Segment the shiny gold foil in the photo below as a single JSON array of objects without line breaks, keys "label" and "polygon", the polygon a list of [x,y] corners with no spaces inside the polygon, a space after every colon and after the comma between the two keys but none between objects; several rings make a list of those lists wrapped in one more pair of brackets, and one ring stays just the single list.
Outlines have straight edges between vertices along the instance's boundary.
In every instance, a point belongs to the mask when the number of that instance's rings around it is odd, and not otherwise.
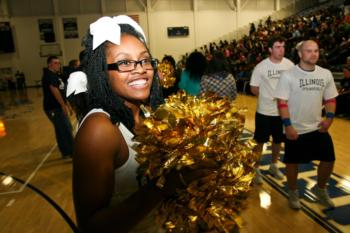
[{"label": "shiny gold foil", "polygon": [[204,168],[210,168],[209,173],[203,177],[188,183],[188,187],[183,190],[178,190],[178,197],[164,201],[159,210],[159,216],[167,232],[183,232],[187,233],[208,232],[238,232],[241,226],[240,211],[246,206],[245,202],[254,174],[254,165],[258,159],[257,153],[252,152],[256,144],[252,141],[241,142],[240,137],[243,131],[245,118],[244,114],[247,110],[237,106],[227,99],[208,95],[197,98],[181,92],[171,96],[149,118],[145,119],[142,133],[134,139],[140,143],[135,149],[138,153],[137,159],[146,175],[152,179],[156,179],[158,187],[163,187],[166,182],[166,175],[173,169],[182,170],[186,167],[186,171]]},{"label": "shiny gold foil", "polygon": [[175,74],[175,70],[174,68],[169,62],[165,61],[163,62],[161,62],[158,66],[158,70],[162,75],[161,84],[163,88],[167,89],[171,87],[175,84],[176,80]]}]

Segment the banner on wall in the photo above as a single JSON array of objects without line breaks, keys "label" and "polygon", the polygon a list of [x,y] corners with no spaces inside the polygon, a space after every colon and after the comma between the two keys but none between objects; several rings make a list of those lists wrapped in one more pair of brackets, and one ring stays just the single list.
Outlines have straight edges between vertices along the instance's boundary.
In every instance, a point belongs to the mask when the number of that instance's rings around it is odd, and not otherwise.
[{"label": "banner on wall", "polygon": [[39,30],[40,34],[40,40],[42,40],[46,42],[55,42],[55,37],[53,24],[53,20],[51,19],[38,19]]},{"label": "banner on wall", "polygon": [[79,36],[77,23],[77,19],[75,18],[63,18],[62,21],[63,22],[64,36],[65,39],[78,38]]},{"label": "banner on wall", "polygon": [[0,22],[0,54],[3,53],[10,53],[15,52],[14,40],[13,39],[11,27],[9,22]]},{"label": "banner on wall", "polygon": [[139,23],[139,15],[128,15],[128,16],[138,23]]}]

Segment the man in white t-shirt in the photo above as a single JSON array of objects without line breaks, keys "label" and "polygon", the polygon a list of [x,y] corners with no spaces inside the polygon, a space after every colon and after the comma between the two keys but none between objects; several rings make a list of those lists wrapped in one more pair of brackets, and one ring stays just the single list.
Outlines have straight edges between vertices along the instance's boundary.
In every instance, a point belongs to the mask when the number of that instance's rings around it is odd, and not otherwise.
[{"label": "man in white t-shirt", "polygon": [[[250,82],[251,92],[258,97],[257,108],[255,118],[255,129],[254,138],[258,143],[256,150],[261,156],[264,143],[269,141],[271,135],[273,139],[272,148],[272,161],[269,170],[270,174],[279,179],[283,179],[283,175],[280,171],[276,164],[280,155],[281,142],[283,141],[283,130],[282,123],[277,107],[277,103],[274,97],[274,92],[282,72],[289,69],[294,66],[293,62],[284,57],[285,51],[285,42],[283,38],[279,36],[273,36],[268,43],[269,57],[257,64],[253,71]],[[258,168],[259,164],[257,164],[256,169],[255,183],[262,184],[262,179],[260,171]]]},{"label": "man in white t-shirt", "polygon": [[[292,209],[300,209],[299,193],[297,187],[298,163],[308,163],[313,160],[319,160],[317,182],[311,191],[322,205],[328,208],[333,208],[334,204],[330,198],[326,189],[326,185],[333,170],[335,158],[333,143],[328,131],[332,123],[336,106],[335,99],[338,94],[331,71],[316,65],[319,57],[319,48],[316,42],[312,40],[307,40],[298,44],[297,48],[300,59],[300,63],[291,69],[283,73],[276,89],[275,96],[278,100],[278,106],[280,115],[283,123],[286,136],[284,161],[286,164],[286,173],[289,192],[289,204]],[[325,118],[322,118],[322,108],[324,104],[326,112]]]}]

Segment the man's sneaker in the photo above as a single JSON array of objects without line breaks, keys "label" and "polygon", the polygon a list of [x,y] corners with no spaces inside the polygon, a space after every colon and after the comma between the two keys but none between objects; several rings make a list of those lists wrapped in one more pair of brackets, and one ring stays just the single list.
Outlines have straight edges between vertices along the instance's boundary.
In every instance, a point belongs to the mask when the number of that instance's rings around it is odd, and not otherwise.
[{"label": "man's sneaker", "polygon": [[312,187],[311,192],[314,194],[321,204],[327,208],[334,208],[335,206],[333,202],[329,196],[329,195],[326,188],[324,189],[319,188],[317,184],[316,185]]},{"label": "man's sneaker", "polygon": [[268,171],[269,171],[270,174],[274,177],[279,180],[282,180],[284,177],[284,175],[275,164],[271,164]]},{"label": "man's sneaker", "polygon": [[255,168],[255,172],[256,172],[255,176],[253,180],[255,184],[261,185],[263,182],[263,180],[261,172],[258,168]]},{"label": "man's sneaker", "polygon": [[301,206],[299,199],[299,195],[298,190],[289,190],[288,192],[289,196],[289,200],[288,198],[290,208],[297,210],[298,210],[302,207]]}]

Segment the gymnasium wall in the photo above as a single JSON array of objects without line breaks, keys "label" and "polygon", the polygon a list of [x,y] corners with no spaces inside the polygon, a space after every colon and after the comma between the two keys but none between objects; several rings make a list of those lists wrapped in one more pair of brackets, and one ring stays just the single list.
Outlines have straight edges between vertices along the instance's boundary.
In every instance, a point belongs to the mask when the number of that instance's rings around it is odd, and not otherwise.
[{"label": "gymnasium wall", "polygon": [[[154,57],[161,59],[164,54],[171,54],[177,60],[184,54],[209,42],[220,39],[233,38],[233,31],[261,18],[272,14],[276,7],[275,0],[249,1],[241,1],[242,8],[238,17],[234,7],[224,0],[198,0],[194,1],[184,0],[163,0],[151,1],[155,3],[145,11],[142,4],[136,0],[122,1],[126,4],[122,6],[111,0],[105,0],[103,5],[97,5],[93,8],[81,3],[85,1],[96,4],[96,0],[81,0],[79,5],[77,0],[56,0],[52,2],[61,5],[54,7],[54,12],[40,8],[37,1],[42,2],[43,6],[51,9],[48,1],[38,0],[31,0],[32,4],[35,1],[36,5],[20,5],[15,12],[5,12],[5,8],[14,9],[1,3],[0,21],[10,21],[15,45],[15,53],[0,54],[0,67],[12,67],[13,72],[20,70],[24,72],[29,86],[36,85],[41,78],[42,70],[46,65],[46,57],[40,56],[41,46],[50,49],[50,45],[57,44],[62,52],[60,57],[62,65],[67,65],[71,59],[77,59],[79,53],[82,49],[81,41],[87,30],[90,23],[103,15],[116,15],[121,14],[138,15],[140,24],[148,37],[148,42]],[[46,42],[40,39],[38,19],[52,18],[56,42]],[[76,17],[79,37],[75,38],[65,39],[63,29],[62,18]],[[189,35],[184,37],[167,37],[167,27],[177,27],[180,26],[189,26]],[[280,0],[280,8],[284,7],[289,0]],[[24,1],[12,0],[11,5]],[[29,6],[31,14],[26,13]],[[64,4],[71,4],[68,8]],[[93,10],[98,7],[102,9]]]}]

